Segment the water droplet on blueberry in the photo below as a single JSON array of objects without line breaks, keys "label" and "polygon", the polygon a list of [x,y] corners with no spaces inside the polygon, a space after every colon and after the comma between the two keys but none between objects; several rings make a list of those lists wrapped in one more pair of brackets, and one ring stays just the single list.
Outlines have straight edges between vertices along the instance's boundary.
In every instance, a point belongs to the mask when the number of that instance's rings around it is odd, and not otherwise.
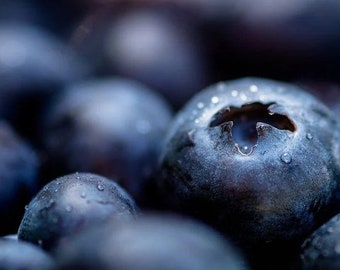
[{"label": "water droplet on blueberry", "polygon": [[211,101],[213,104],[217,104],[219,102],[219,98],[217,96],[213,96],[211,99]]},{"label": "water droplet on blueberry", "polygon": [[285,152],[285,154],[284,152],[281,156],[281,160],[285,163],[288,164],[292,162],[292,158],[290,154]]},{"label": "water droplet on blueberry", "polygon": [[200,102],[198,102],[197,105],[198,108],[201,109],[204,107],[204,103]]},{"label": "water droplet on blueberry", "polygon": [[104,191],[104,186],[102,184],[98,184],[97,187],[98,190],[100,191]]}]

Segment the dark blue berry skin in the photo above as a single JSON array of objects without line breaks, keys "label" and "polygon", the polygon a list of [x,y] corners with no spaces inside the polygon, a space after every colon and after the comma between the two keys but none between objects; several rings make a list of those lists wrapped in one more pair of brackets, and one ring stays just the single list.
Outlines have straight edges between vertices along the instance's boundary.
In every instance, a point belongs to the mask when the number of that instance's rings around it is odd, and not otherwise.
[{"label": "dark blue berry skin", "polygon": [[0,120],[0,216],[1,220],[0,225],[0,235],[3,235],[16,232],[23,214],[25,205],[30,201],[33,196],[38,190],[38,174],[39,164],[36,152],[32,149],[30,145],[26,144],[6,122]]},{"label": "dark blue berry skin", "polygon": [[[294,85],[258,78],[246,78],[217,84],[209,87],[194,97],[177,115],[169,131],[160,161],[160,176],[158,180],[159,191],[167,207],[198,217],[234,238],[252,254],[268,246],[289,246],[288,251],[294,249],[294,245],[288,243],[300,241],[331,215],[332,207],[337,201],[339,175],[339,125],[331,111],[313,97]],[[258,250],[252,246],[262,246]]]},{"label": "dark blue berry skin", "polygon": [[22,136],[28,138],[37,143],[39,142],[39,138],[41,123],[41,116],[44,108],[53,94],[65,85],[81,78],[86,74],[88,74],[90,69],[75,52],[60,40],[46,31],[33,25],[21,23],[0,23],[0,117],[8,120]]},{"label": "dark blue berry skin", "polygon": [[[110,9],[105,6],[95,13],[88,16],[74,34],[74,46],[88,58],[97,69],[100,74],[125,76],[141,82],[161,93],[176,109],[180,108],[194,93],[206,85],[209,79],[208,62],[205,57],[201,40],[190,21],[187,14],[171,5],[132,5],[126,4],[118,5],[114,3]],[[84,33],[83,29],[90,29]]]},{"label": "dark blue berry skin", "polygon": [[8,238],[0,238],[0,268],[6,270],[19,270],[23,269],[28,270],[47,270],[54,269],[55,265],[54,259],[45,251],[35,245],[26,242]]},{"label": "dark blue berry skin", "polygon": [[172,116],[170,108],[163,99],[141,84],[125,79],[116,78],[112,79],[100,79],[82,82],[70,86],[56,98],[46,113],[44,141],[46,152],[50,158],[48,167],[50,173],[55,167],[59,169],[55,174],[61,174],[76,171],[85,171],[94,172],[115,179],[134,196],[136,200],[140,200],[149,179],[153,174],[157,165],[157,160],[165,134]]},{"label": "dark blue berry skin", "polygon": [[335,270],[340,268],[340,214],[338,214],[332,218],[316,230],[306,239],[301,247],[300,264],[301,262],[300,268],[306,270],[320,270],[324,269],[331,270]]},{"label": "dark blue berry skin", "polygon": [[242,256],[227,240],[210,228],[200,223],[184,218],[162,215],[146,215],[133,222],[126,224],[115,224],[109,223],[101,228],[95,228],[73,238],[59,246],[55,256],[57,261],[58,269],[101,269],[132,270],[136,269],[145,270],[185,270],[226,269],[235,270],[248,269]]},{"label": "dark blue berry skin", "polygon": [[135,203],[128,193],[113,181],[98,175],[87,173],[75,173],[58,178],[45,185],[37,195],[32,200],[27,207],[18,231],[18,238],[38,245],[48,250],[52,250],[59,241],[64,238],[77,233],[87,227],[100,224],[109,218],[116,220],[125,220],[134,219],[137,214]]}]

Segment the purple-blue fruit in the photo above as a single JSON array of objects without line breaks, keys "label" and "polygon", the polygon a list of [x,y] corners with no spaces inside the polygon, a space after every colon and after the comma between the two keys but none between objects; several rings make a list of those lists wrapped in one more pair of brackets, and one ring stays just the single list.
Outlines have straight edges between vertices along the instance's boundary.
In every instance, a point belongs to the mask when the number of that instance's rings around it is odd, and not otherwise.
[{"label": "purple-blue fruit", "polygon": [[23,214],[25,205],[29,202],[38,189],[38,171],[39,163],[36,152],[21,138],[17,136],[16,132],[5,121],[0,121],[0,216],[1,220],[0,225],[0,235],[4,235],[16,232]]},{"label": "purple-blue fruit", "polygon": [[213,269],[244,270],[248,269],[244,258],[232,244],[210,228],[198,222],[184,218],[156,214],[146,215],[135,221],[127,224],[108,223],[101,228],[94,228],[80,234],[59,246],[56,252],[56,259],[59,269],[96,269],[107,270],[111,269],[122,270],[156,270],[160,269],[169,270],[198,270]]},{"label": "purple-blue fruit", "polygon": [[99,175],[88,173],[74,173],[56,179],[50,182],[42,188],[38,194],[31,200],[22,219],[18,232],[18,238],[38,245],[48,250],[53,249],[57,243],[64,238],[75,234],[90,226],[99,226],[106,220],[110,218],[117,221],[134,219],[137,214],[135,203],[128,193],[113,181]]},{"label": "purple-blue fruit", "polygon": [[54,269],[55,265],[55,262],[51,255],[50,255],[45,251],[34,245],[30,243],[9,238],[4,238],[0,238],[0,261],[1,269],[16,270],[22,269],[29,270],[47,270]]},{"label": "purple-blue fruit", "polygon": [[[259,245],[265,247],[273,245],[284,246],[288,243],[300,240],[320,225],[330,214],[333,204],[338,203],[337,193],[340,174],[339,144],[340,134],[339,124],[330,110],[312,96],[296,86],[281,82],[256,78],[246,78],[213,85],[196,95],[177,115],[169,131],[160,161],[160,176],[158,180],[159,191],[165,203],[169,208],[192,215],[209,223],[238,241],[253,254],[258,250],[251,248]],[[288,245],[293,251],[293,245]]]},{"label": "purple-blue fruit", "polygon": [[117,78],[110,79],[99,79],[86,81],[71,85],[54,100],[46,114],[46,118],[44,122],[44,145],[49,158],[46,171],[59,175],[76,171],[85,171],[97,173],[115,179],[131,194],[138,200],[144,196],[149,179],[155,172],[158,158],[167,128],[172,116],[171,110],[165,101],[159,96],[141,84],[127,79]]},{"label": "purple-blue fruit", "polygon": [[340,215],[337,214],[317,229],[306,239],[301,247],[300,261],[301,265],[301,269],[308,270],[321,270],[325,269],[330,270],[335,270],[340,268]]}]

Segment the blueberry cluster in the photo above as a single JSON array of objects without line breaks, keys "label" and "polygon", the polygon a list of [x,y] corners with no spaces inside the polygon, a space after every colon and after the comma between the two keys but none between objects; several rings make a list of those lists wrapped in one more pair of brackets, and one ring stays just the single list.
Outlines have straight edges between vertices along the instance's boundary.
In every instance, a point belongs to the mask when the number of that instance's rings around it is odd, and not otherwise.
[{"label": "blueberry cluster", "polygon": [[340,5],[335,1],[319,2],[315,1],[181,0],[68,0],[53,1],[31,0],[1,0],[0,8],[0,269],[29,269],[56,270],[70,269],[129,270],[249,270],[276,269],[287,270],[340,269],[340,120],[340,85],[338,64],[340,60]]}]

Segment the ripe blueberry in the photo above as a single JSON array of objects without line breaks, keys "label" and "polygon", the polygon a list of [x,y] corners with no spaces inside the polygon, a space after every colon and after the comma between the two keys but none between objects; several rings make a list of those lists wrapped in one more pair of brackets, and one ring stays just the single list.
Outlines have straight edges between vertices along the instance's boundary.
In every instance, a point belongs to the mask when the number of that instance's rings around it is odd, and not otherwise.
[{"label": "ripe blueberry", "polygon": [[247,269],[246,264],[242,257],[230,243],[212,229],[197,222],[182,218],[163,215],[145,215],[134,222],[119,224],[108,223],[101,228],[96,228],[86,231],[63,243],[58,247],[56,258],[59,269],[103,269],[131,270],[135,269],[146,270],[162,269],[167,270],[182,270],[225,269],[236,270]]},{"label": "ripe blueberry", "polygon": [[37,270],[35,269],[47,270],[54,269],[55,263],[52,257],[47,253],[43,250],[36,246],[30,243],[9,238],[4,238],[0,238],[0,257],[1,269],[16,269]]},{"label": "ripe blueberry", "polygon": [[27,207],[18,231],[18,239],[28,241],[39,245],[46,249],[53,249],[56,244],[63,238],[74,234],[92,225],[100,223],[109,218],[116,220],[120,220],[133,219],[136,215],[136,209],[133,199],[119,186],[113,181],[98,175],[87,173],[76,173],[58,178],[45,185],[29,204]]},{"label": "ripe blueberry", "polygon": [[[161,173],[158,183],[160,193],[166,205],[171,208],[200,218],[226,233],[254,253],[253,246],[285,245],[283,243],[298,241],[320,225],[321,221],[330,215],[332,203],[336,201],[335,195],[337,191],[340,174],[339,149],[339,125],[331,111],[315,98],[294,85],[269,80],[254,78],[246,78],[213,85],[195,96],[178,114],[170,128],[160,161]],[[294,246],[288,245],[292,251]]]},{"label": "ripe blueberry", "polygon": [[340,268],[340,214],[338,214],[332,218],[311,234],[304,242],[301,248],[301,257],[300,255],[301,263],[301,269],[315,270],[320,269],[335,270]]},{"label": "ripe blueberry", "polygon": [[37,156],[34,150],[21,139],[17,135],[13,129],[6,122],[2,121],[0,124],[0,215],[1,219],[0,228],[0,235],[3,235],[16,232],[23,214],[25,205],[29,202],[38,189],[38,170],[39,164]]},{"label": "ripe blueberry", "polygon": [[[56,98],[46,114],[44,138],[44,144],[49,160],[46,171],[55,173],[52,177],[76,171],[83,171],[92,172],[115,179],[137,200],[141,199],[149,178],[153,175],[157,165],[157,161],[164,136],[171,118],[171,112],[165,101],[150,90],[139,83],[124,79],[114,78],[116,79],[100,79],[78,83],[70,86]],[[55,168],[59,170],[53,172]]]}]

